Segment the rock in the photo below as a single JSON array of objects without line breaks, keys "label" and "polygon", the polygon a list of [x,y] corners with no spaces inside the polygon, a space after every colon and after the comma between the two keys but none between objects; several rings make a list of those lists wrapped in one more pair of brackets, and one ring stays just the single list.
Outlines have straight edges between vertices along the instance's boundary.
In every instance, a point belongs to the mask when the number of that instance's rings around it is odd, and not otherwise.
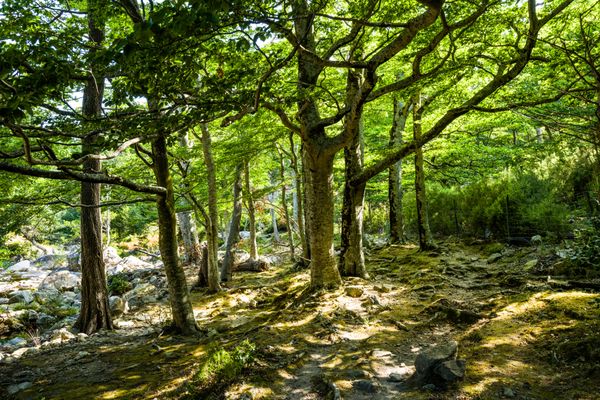
[{"label": "rock", "polygon": [[249,239],[250,237],[250,232],[248,231],[241,231],[240,230],[239,235],[242,240]]},{"label": "rock", "polygon": [[512,398],[516,397],[516,395],[514,391],[510,388],[508,387],[504,387],[502,391],[502,395],[505,397]]},{"label": "rock", "polygon": [[436,346],[420,352],[417,356],[415,362],[415,367],[418,374],[424,377],[431,375],[436,367],[443,362],[451,360],[455,358],[458,350],[458,344],[455,340],[450,342],[436,345]]},{"label": "rock", "polygon": [[144,304],[144,300],[148,300],[148,296],[156,296],[157,289],[154,285],[147,283],[142,283],[123,295],[123,299],[128,303],[129,307],[138,307]]},{"label": "rock", "polygon": [[14,337],[16,338],[11,339],[4,343],[5,346],[14,347],[22,347],[27,345],[27,340],[23,338],[19,337]]},{"label": "rock", "polygon": [[346,295],[347,295],[354,298],[358,298],[362,296],[364,292],[364,291],[361,287],[355,286],[348,286],[345,289],[345,291]]},{"label": "rock", "polygon": [[353,382],[353,388],[356,390],[367,393],[376,393],[379,391],[379,387],[371,381],[369,380],[361,380]]},{"label": "rock", "polygon": [[34,298],[32,292],[23,290],[18,290],[20,291],[15,291],[11,293],[10,292],[8,304],[20,303],[29,304],[33,302]]},{"label": "rock", "polygon": [[50,270],[55,269],[61,266],[61,265],[65,260],[65,256],[63,255],[52,254],[48,254],[40,257],[36,259],[33,263],[37,268]]},{"label": "rock", "polygon": [[494,253],[487,258],[487,263],[493,263],[497,261],[501,258],[502,258],[502,254],[500,253]]},{"label": "rock", "polygon": [[67,269],[71,271],[80,271],[81,269],[81,255],[78,247],[67,254]]},{"label": "rock", "polygon": [[0,297],[0,305],[5,304],[9,304],[9,300],[8,298]]},{"label": "rock", "polygon": [[398,373],[391,373],[388,378],[388,381],[393,382],[402,382],[406,380],[407,379],[407,375],[402,374]]},{"label": "rock", "polygon": [[422,386],[422,390],[427,391],[435,391],[437,389],[436,385],[432,384],[426,384]]},{"label": "rock", "polygon": [[122,315],[127,312],[129,308],[128,303],[127,301],[122,298],[118,296],[111,296],[109,299],[109,306],[113,317],[118,317]]},{"label": "rock", "polygon": [[27,347],[23,347],[11,353],[11,357],[15,358],[19,358],[26,353],[32,349]]},{"label": "rock", "polygon": [[80,288],[81,281],[80,274],[76,273],[66,270],[60,270],[53,272],[46,277],[39,286],[39,290],[50,290],[55,289],[61,291],[75,290]]},{"label": "rock", "polygon": [[76,338],[76,336],[65,328],[63,328],[57,331],[56,331],[51,335],[50,340],[54,342],[54,341],[59,342],[64,342],[72,340]]},{"label": "rock", "polygon": [[530,260],[524,264],[524,267],[523,267],[525,271],[530,271],[534,269],[538,264],[538,259],[532,259],[534,260]]},{"label": "rock", "polygon": [[105,264],[108,267],[113,266],[121,262],[122,258],[118,255],[118,251],[113,247],[106,247],[103,252],[103,256]]},{"label": "rock", "polygon": [[9,395],[13,395],[21,391],[31,388],[34,384],[31,382],[24,382],[17,384],[8,386],[7,391]]},{"label": "rock", "polygon": [[539,235],[533,235],[530,240],[532,245],[537,245],[535,246],[542,245],[542,237]]},{"label": "rock", "polygon": [[464,360],[450,360],[442,363],[437,366],[436,370],[436,374],[449,383],[458,381],[464,378],[466,364]]},{"label": "rock", "polygon": [[6,269],[7,272],[24,272],[28,271],[32,269],[30,260],[23,260],[11,266]]},{"label": "rock", "polygon": [[77,336],[77,341],[79,342],[83,342],[87,340],[89,336],[87,334],[83,333],[79,333],[75,336]]},{"label": "rock", "polygon": [[86,351],[81,351],[77,353],[76,358],[79,359],[84,358],[90,355],[90,353]]},{"label": "rock", "polygon": [[43,313],[39,313],[37,317],[36,324],[36,325],[39,329],[46,330],[50,328],[56,321],[56,317]]}]

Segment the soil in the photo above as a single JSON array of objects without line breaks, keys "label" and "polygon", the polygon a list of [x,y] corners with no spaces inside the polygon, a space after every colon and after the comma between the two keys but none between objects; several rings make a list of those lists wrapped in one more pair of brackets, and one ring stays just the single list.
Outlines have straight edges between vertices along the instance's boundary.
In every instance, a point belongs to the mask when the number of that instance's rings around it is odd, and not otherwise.
[{"label": "soil", "polygon": [[[553,275],[551,249],[531,247],[517,249],[446,242],[436,252],[420,252],[412,245],[391,246],[368,253],[367,266],[371,279],[346,278],[345,287],[331,293],[308,293],[309,272],[286,265],[270,268],[267,272],[237,272],[225,291],[211,295],[200,289],[192,292],[195,314],[203,332],[196,337],[188,338],[167,333],[169,313],[166,303],[153,304],[117,320],[118,329],[54,348],[30,351],[11,363],[0,363],[0,384],[6,399],[7,386],[31,381],[33,386],[14,395],[18,399],[179,399],[188,398],[241,399],[312,399],[335,398],[338,394],[344,399],[576,399],[585,400],[600,399],[600,295],[592,289],[573,289]],[[467,361],[466,379],[442,392],[410,387],[401,381],[413,373],[416,354],[427,347],[453,340],[459,341],[459,358]],[[256,346],[255,358],[243,372],[228,382],[201,382],[198,372],[215,349],[231,349],[246,338]],[[190,283],[197,277],[197,271],[189,269]]]}]

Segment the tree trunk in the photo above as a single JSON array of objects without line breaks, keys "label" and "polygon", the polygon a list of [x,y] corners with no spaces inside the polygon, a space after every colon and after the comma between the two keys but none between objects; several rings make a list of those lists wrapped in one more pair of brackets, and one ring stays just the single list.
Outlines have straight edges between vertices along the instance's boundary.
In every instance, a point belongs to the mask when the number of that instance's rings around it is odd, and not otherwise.
[{"label": "tree trunk", "polygon": [[293,263],[295,260],[295,251],[294,244],[293,231],[288,208],[287,201],[287,188],[285,182],[285,167],[283,155],[280,151],[279,155],[280,157],[280,178],[282,183],[281,196],[282,207],[284,211],[284,215],[288,237],[288,243],[290,250],[290,258]]},{"label": "tree trunk", "polygon": [[230,281],[232,278],[232,268],[234,259],[232,251],[233,252],[234,245],[239,242],[239,232],[242,209],[242,199],[241,195],[242,187],[242,173],[243,167],[241,164],[236,167],[234,184],[233,187],[233,196],[234,200],[233,205],[233,209],[227,238],[225,254],[221,270],[221,277],[222,281]]},{"label": "tree trunk", "polygon": [[[415,189],[418,229],[420,250],[424,251],[433,249],[436,247],[433,241],[428,219],[428,212],[424,172],[422,147],[418,147],[415,151]],[[421,105],[420,93],[413,103],[413,132],[415,141],[419,140],[421,136],[421,120],[423,109]]]},{"label": "tree trunk", "polygon": [[159,233],[159,246],[168,284],[170,304],[175,327],[183,334],[189,335],[197,332],[198,328],[195,320],[191,303],[185,274],[183,269],[179,263],[177,251],[177,225],[175,211],[175,205],[173,185],[169,169],[166,139],[163,134],[152,142],[153,159],[154,163],[153,168],[158,186],[164,187],[168,192],[163,195],[157,195],[157,202]]},{"label": "tree trunk", "polygon": [[[277,219],[276,212],[274,206],[277,197],[276,192],[270,193],[270,204],[271,202],[270,213],[273,231],[273,241],[276,243],[280,241],[280,237],[278,228],[277,223]],[[275,171],[273,171],[271,178],[271,185],[275,185],[276,183]]]},{"label": "tree trunk", "polygon": [[298,231],[302,248],[302,258],[303,264],[309,262],[310,258],[309,246],[307,241],[307,237],[305,221],[304,192],[302,182],[302,176],[300,173],[300,169],[298,165],[298,159],[292,133],[290,132],[289,138],[290,142],[291,164],[294,177],[294,183],[295,189],[294,193],[295,202],[294,213],[298,226]]},{"label": "tree trunk", "polygon": [[212,154],[210,133],[206,124],[201,124],[203,150],[205,163],[207,168],[208,182],[208,214],[209,218],[207,222],[208,262],[208,287],[210,292],[217,292],[221,289],[219,282],[218,253],[218,216],[217,199],[216,176],[215,168]]},{"label": "tree trunk", "polygon": [[184,262],[194,265],[198,264],[200,260],[200,245],[197,230],[192,211],[177,212],[177,219],[183,243],[184,251]]},{"label": "tree trunk", "polygon": [[250,185],[250,181],[249,164],[246,160],[244,167],[244,178],[245,184],[244,190],[245,192],[246,204],[248,212],[250,227],[250,258],[254,260],[258,260],[258,252],[256,236],[256,231],[255,210],[254,201]]},{"label": "tree trunk", "polygon": [[[100,184],[81,182],[81,204],[85,206],[81,208],[81,256],[82,278],[81,303],[80,314],[74,326],[81,332],[91,334],[101,329],[113,329],[108,299],[108,293],[102,247],[102,228],[100,204],[100,196],[101,188]],[[91,66],[91,76],[87,79],[84,89],[82,111],[85,118],[93,119],[100,117],[104,87],[104,76],[94,76],[95,67]],[[103,9],[105,5],[104,0],[89,0],[88,5],[88,22],[90,39],[93,43],[88,53],[92,54],[96,52],[96,46],[100,45],[104,37],[104,24],[102,20]],[[98,134],[86,136],[82,141],[82,151],[84,155],[94,153]],[[83,163],[83,172],[88,173],[99,173],[101,168],[100,160],[88,159]]]},{"label": "tree trunk", "polygon": [[[402,168],[402,160],[401,160],[389,168],[388,183],[389,216],[390,232],[390,239],[391,243],[404,243],[406,238],[404,230],[403,205]],[[390,133],[390,139],[389,144],[391,148],[399,147],[403,142],[403,134],[409,109],[408,105],[405,105],[395,97],[393,99],[393,121]]]},{"label": "tree trunk", "polygon": [[312,289],[327,288],[334,288],[341,285],[341,278],[336,261],[333,244],[334,234],[333,213],[334,209],[333,198],[333,163],[334,155],[320,152],[316,147],[305,151],[305,158],[306,183],[307,221],[309,228],[309,240],[311,255],[311,285]]}]

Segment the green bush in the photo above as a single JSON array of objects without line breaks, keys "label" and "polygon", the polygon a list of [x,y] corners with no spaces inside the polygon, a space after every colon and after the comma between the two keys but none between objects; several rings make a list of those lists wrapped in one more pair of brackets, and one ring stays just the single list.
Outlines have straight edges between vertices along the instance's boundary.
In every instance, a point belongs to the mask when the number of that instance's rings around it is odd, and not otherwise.
[{"label": "green bush", "polygon": [[575,238],[572,244],[565,249],[565,254],[568,260],[576,267],[582,268],[588,271],[596,273],[600,272],[600,217],[592,217],[580,228],[575,230]]},{"label": "green bush", "polygon": [[232,381],[253,361],[255,350],[255,345],[247,340],[245,340],[237,346],[232,351],[228,351],[222,348],[215,350],[211,354],[198,373],[197,378],[204,383],[213,381],[223,383]]},{"label": "green bush", "polygon": [[108,288],[111,295],[121,295],[132,289],[132,285],[127,279],[126,275],[122,273],[118,273],[113,275],[108,278]]}]

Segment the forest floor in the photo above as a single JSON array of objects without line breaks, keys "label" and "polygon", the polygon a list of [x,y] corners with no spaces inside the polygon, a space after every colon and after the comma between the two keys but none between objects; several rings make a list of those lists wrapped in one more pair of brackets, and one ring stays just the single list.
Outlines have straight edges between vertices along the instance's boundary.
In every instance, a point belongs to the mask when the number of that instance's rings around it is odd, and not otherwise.
[{"label": "forest floor", "polygon": [[[210,295],[199,289],[191,292],[195,313],[204,333],[194,338],[184,338],[162,331],[168,315],[166,303],[153,304],[117,320],[118,330],[94,335],[84,341],[67,343],[57,348],[28,352],[15,362],[0,364],[0,382],[4,387],[27,381],[33,386],[16,394],[18,399],[178,399],[182,398],[267,399],[312,399],[335,398],[334,387],[344,399],[576,399],[585,400],[600,399],[600,293],[572,286],[587,286],[581,281],[568,283],[556,276],[558,260],[549,249],[530,247],[516,249],[446,242],[435,252],[420,252],[413,246],[393,246],[371,251],[366,259],[371,280],[349,278],[337,292],[315,294],[307,291],[310,272],[285,265],[260,273],[237,273],[224,292]],[[401,380],[414,372],[415,356],[420,350],[452,340],[459,342],[458,358],[466,360],[465,380],[443,392],[407,387]],[[255,346],[254,359],[242,372],[221,382],[199,380],[198,373],[216,349],[231,349],[246,339]],[[190,283],[195,279],[195,271],[190,271]]]}]

